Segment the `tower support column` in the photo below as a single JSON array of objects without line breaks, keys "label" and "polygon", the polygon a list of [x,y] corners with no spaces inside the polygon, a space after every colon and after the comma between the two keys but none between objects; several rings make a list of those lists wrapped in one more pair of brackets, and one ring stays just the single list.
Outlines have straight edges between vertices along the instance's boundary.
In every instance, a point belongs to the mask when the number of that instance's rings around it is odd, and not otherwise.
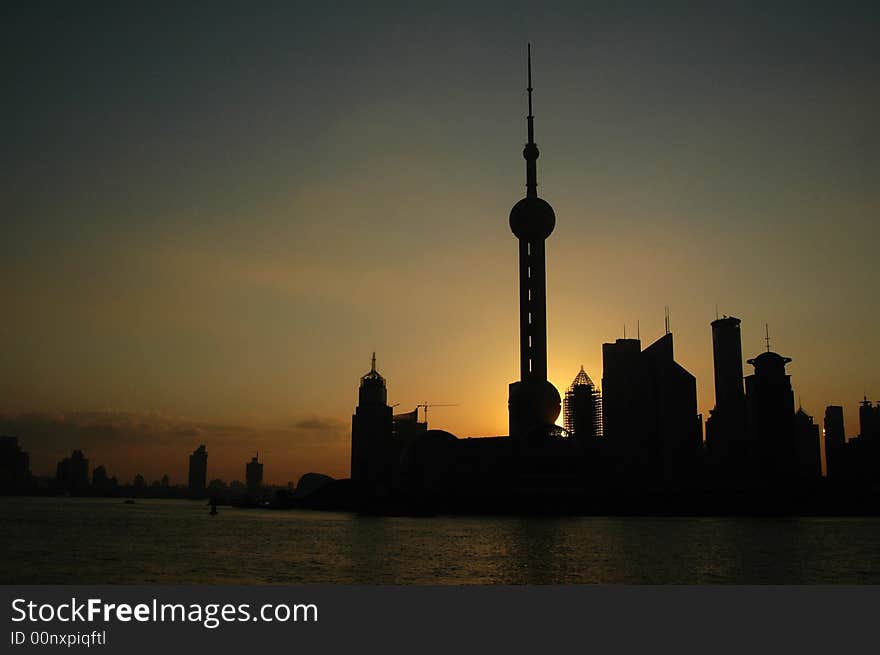
[{"label": "tower support column", "polygon": [[528,69],[528,104],[527,129],[528,141],[523,150],[523,156],[526,161],[526,197],[515,204],[510,213],[510,228],[519,241],[520,312],[520,380],[509,385],[510,437],[521,441],[548,434],[552,429],[561,409],[561,399],[557,390],[547,379],[547,341],[545,241],[555,228],[555,214],[551,206],[537,195],[537,160],[540,152],[534,141],[534,117],[532,113],[532,92],[530,52],[529,48]]}]

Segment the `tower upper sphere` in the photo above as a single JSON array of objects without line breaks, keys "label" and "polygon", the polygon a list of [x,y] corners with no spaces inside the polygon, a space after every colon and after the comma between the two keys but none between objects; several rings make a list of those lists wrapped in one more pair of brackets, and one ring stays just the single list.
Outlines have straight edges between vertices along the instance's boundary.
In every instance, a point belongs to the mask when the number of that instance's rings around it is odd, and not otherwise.
[{"label": "tower upper sphere", "polygon": [[531,197],[527,196],[516,203],[511,210],[509,220],[511,230],[518,239],[529,241],[537,239],[546,239],[553,231],[555,227],[555,212],[549,203],[537,196]]}]

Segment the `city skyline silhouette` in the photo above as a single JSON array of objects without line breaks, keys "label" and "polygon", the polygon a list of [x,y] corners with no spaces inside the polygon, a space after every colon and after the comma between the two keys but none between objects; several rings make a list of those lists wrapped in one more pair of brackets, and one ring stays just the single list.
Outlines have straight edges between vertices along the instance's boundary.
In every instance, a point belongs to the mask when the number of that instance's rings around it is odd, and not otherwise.
[{"label": "city skyline silhouette", "polygon": [[128,486],[98,465],[90,477],[89,461],[79,448],[58,463],[54,482],[32,476],[28,456],[15,437],[3,437],[2,484],[4,492],[208,499],[215,517],[218,503],[277,508],[312,508],[384,514],[432,514],[436,512],[540,513],[785,514],[875,512],[876,485],[880,479],[880,405],[864,399],[859,408],[859,436],[847,442],[841,406],[827,406],[822,429],[797,401],[787,368],[792,359],[772,351],[769,326],[765,324],[765,351],[746,362],[755,372],[743,375],[740,319],[724,315],[712,321],[715,404],[705,422],[697,409],[696,378],[675,359],[669,309],[665,308],[665,335],[643,349],[640,333],[603,344],[602,388],[597,388],[582,367],[564,396],[547,380],[546,241],[557,224],[552,206],[538,195],[531,45],[527,45],[527,141],[521,154],[526,162],[526,195],[511,208],[508,225],[518,242],[520,379],[509,384],[509,433],[470,439],[428,426],[429,407],[456,407],[457,403],[420,403],[413,411],[394,414],[399,403],[389,404],[386,378],[379,373],[374,351],[370,369],[361,379],[351,425],[350,477],[338,481],[322,472],[310,472],[281,489],[263,485],[263,464],[258,453],[246,464],[246,483],[208,478],[208,452],[203,442],[189,456],[187,486],[171,486],[168,474],[149,485],[139,472]]},{"label": "city skyline silhouette", "polygon": [[[207,441],[220,477],[234,480],[255,449],[265,453],[267,481],[282,484],[308,471],[347,474],[348,418],[366,352],[379,351],[391,402],[406,411],[427,399],[459,405],[432,415],[432,425],[472,437],[507,434],[506,383],[517,378],[516,267],[504,219],[523,175],[515,157],[521,137],[521,27],[489,41],[485,54],[465,39],[462,50],[431,54],[416,45],[418,30],[368,47],[365,63],[354,68],[347,49],[323,59],[309,40],[303,57],[282,47],[284,30],[271,31],[264,52],[240,42],[217,74],[199,56],[218,47],[209,35],[178,73],[170,75],[172,54],[187,54],[179,33],[168,33],[167,52],[150,46],[151,23],[136,29],[132,16],[121,10],[92,24],[126,28],[63,67],[77,92],[50,76],[42,94],[24,94],[11,111],[18,133],[9,154],[22,162],[6,190],[16,220],[1,264],[12,322],[5,327],[0,433],[19,436],[37,471],[47,474],[76,447],[122,477],[186,479],[182,454]],[[757,26],[787,26],[777,40],[756,28],[736,36],[744,16],[652,17],[671,29],[649,31],[626,14],[576,15],[586,30],[542,43],[542,126],[541,195],[552,199],[560,225],[548,245],[548,378],[562,393],[582,363],[594,381],[602,376],[601,344],[640,332],[645,345],[664,335],[664,306],[670,306],[677,360],[696,377],[698,409],[705,419],[714,405],[711,331],[715,310],[742,318],[744,359],[764,352],[764,326],[769,323],[774,349],[791,357],[792,385],[818,423],[827,404],[843,406],[848,437],[856,433],[859,400],[880,394],[872,338],[878,310],[866,296],[877,281],[869,219],[877,213],[875,132],[869,128],[877,104],[876,49],[857,20],[835,15],[828,44],[808,38],[829,16],[811,8],[795,26],[768,12]],[[33,75],[56,62],[58,43],[15,78],[21,89],[34,89]],[[452,15],[440,14],[437,40],[452,33]],[[131,74],[126,89],[111,84],[124,72]],[[59,43],[81,44],[89,29]],[[220,17],[220,34],[234,33],[232,24]],[[134,40],[132,50],[119,50],[125,33]],[[682,43],[707,56],[699,64]],[[51,107],[67,96],[67,112]]]}]

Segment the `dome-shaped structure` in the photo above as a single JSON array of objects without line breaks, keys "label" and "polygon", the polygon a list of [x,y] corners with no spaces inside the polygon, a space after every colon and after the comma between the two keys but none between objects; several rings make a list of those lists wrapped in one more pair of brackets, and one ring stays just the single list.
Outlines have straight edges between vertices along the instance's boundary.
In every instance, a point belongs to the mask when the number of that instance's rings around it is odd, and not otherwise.
[{"label": "dome-shaped structure", "polygon": [[410,466],[413,461],[417,459],[430,459],[432,453],[436,453],[438,449],[448,448],[452,444],[454,444],[459,441],[458,437],[447,431],[436,429],[428,430],[418,435],[405,447],[401,453],[400,460],[405,467]]},{"label": "dome-shaped structure", "polygon": [[335,481],[333,477],[323,474],[311,472],[301,476],[295,488],[294,497],[299,498],[305,498],[313,494],[329,484]]},{"label": "dome-shaped structure", "polygon": [[784,374],[785,370],[785,365],[791,362],[791,358],[785,357],[771,351],[767,351],[752,359],[747,360],[747,363],[754,366],[756,374],[769,374],[778,373]]},{"label": "dome-shaped structure", "polygon": [[445,487],[450,482],[450,469],[455,456],[455,447],[459,440],[455,435],[443,430],[428,430],[411,441],[402,451],[399,460],[400,481],[403,487],[412,492],[435,492]]},{"label": "dome-shaped structure", "polygon": [[557,389],[546,379],[532,378],[510,384],[509,390],[509,412],[511,419],[528,428],[538,425],[544,426],[553,425],[561,412],[561,398]]}]

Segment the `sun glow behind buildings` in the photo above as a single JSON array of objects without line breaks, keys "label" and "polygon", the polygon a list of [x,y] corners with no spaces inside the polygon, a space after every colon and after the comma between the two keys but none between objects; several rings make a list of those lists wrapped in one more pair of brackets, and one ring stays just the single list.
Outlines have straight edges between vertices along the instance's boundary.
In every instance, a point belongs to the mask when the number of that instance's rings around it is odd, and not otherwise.
[{"label": "sun glow behind buildings", "polygon": [[[623,10],[600,13],[573,5],[536,21],[529,30],[488,10],[445,8],[430,19],[377,12],[334,23],[333,49],[297,16],[255,11],[243,26],[221,16],[210,34],[186,24],[168,26],[164,43],[155,42],[156,21],[119,7],[75,34],[59,25],[24,24],[16,40],[28,64],[15,74],[19,101],[4,108],[14,135],[3,157],[12,173],[4,189],[14,224],[2,247],[0,285],[11,320],[3,324],[2,413],[112,411],[122,414],[174,417],[153,431],[121,431],[116,448],[152,470],[127,470],[119,457],[120,475],[172,473],[207,432],[217,476],[238,477],[255,441],[267,452],[266,480],[284,482],[314,468],[345,475],[350,415],[371,350],[377,350],[392,402],[408,410],[427,398],[459,403],[430,417],[432,425],[463,436],[507,434],[507,384],[518,377],[516,245],[506,220],[523,187],[522,43],[541,42],[539,125],[541,193],[556,209],[557,229],[547,242],[548,376],[562,392],[581,364],[601,387],[601,345],[640,325],[643,347],[663,334],[663,306],[671,306],[676,359],[697,377],[699,411],[706,415],[713,402],[710,322],[716,306],[743,319],[743,348],[747,358],[762,351],[763,323],[770,322],[779,349],[792,357],[793,384],[814,416],[829,402],[846,406],[848,427],[856,426],[856,401],[880,386],[871,345],[879,310],[864,295],[878,284],[873,242],[865,237],[879,208],[874,120],[877,111],[876,43],[858,23],[809,14],[804,23],[833,31],[835,47],[775,16],[712,15],[655,17],[663,29]],[[60,430],[60,437],[29,445],[38,472],[48,472],[77,432]],[[106,443],[93,436],[92,459],[112,461]],[[295,427],[312,417],[324,421],[325,431]],[[312,24],[337,20],[319,11]]]}]

